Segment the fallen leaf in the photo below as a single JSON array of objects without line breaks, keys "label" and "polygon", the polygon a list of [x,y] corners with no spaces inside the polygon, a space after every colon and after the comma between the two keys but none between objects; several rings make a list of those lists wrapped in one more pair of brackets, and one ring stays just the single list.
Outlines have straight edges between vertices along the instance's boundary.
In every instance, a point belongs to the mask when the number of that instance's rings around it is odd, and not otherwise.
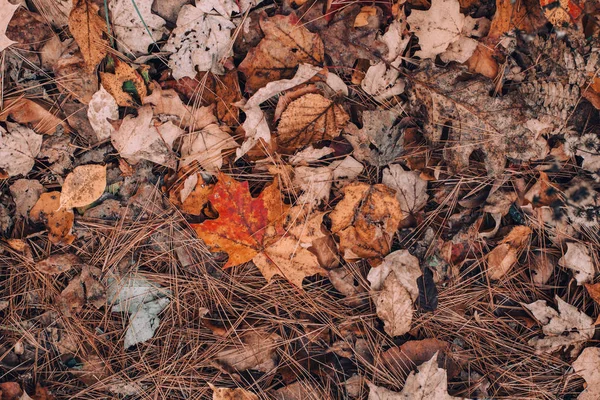
[{"label": "fallen leaf", "polygon": [[118,278],[110,278],[108,281],[107,294],[108,304],[112,305],[111,312],[127,312],[129,315],[129,324],[125,333],[124,340],[124,348],[127,349],[132,346],[147,341],[153,337],[160,324],[160,320],[158,316],[168,305],[170,301],[170,291],[164,289],[158,285],[153,283],[140,275],[130,275]]},{"label": "fallen leaf", "polygon": [[111,15],[111,20],[114,34],[116,38],[116,42],[119,50],[125,53],[130,53],[137,56],[147,54],[149,46],[159,41],[164,33],[166,33],[165,24],[165,20],[151,12],[151,7],[154,0],[137,0],[134,2],[127,0],[113,0],[108,4]]},{"label": "fallen leaf", "polygon": [[487,258],[488,275],[491,280],[498,280],[505,276],[516,262],[517,262],[519,253],[531,235],[532,231],[529,227],[519,225],[514,227],[498,246],[488,253]]},{"label": "fallen leaf", "polygon": [[30,219],[35,222],[43,222],[48,230],[48,237],[51,242],[55,244],[71,244],[75,238],[71,233],[74,221],[74,215],[72,210],[68,209],[60,209],[60,192],[49,192],[41,194],[39,199],[29,213]]},{"label": "fallen leaf", "polygon": [[407,379],[401,392],[394,392],[367,382],[370,390],[368,400],[404,400],[408,399],[431,400],[460,400],[464,399],[448,395],[447,382],[447,375],[446,370],[438,367],[437,358],[439,353],[435,353],[429,361],[425,362],[418,367],[418,373],[411,372]]},{"label": "fallen leaf", "polygon": [[[175,168],[177,161],[174,153],[161,134],[161,125],[155,127],[153,120],[153,112],[151,106],[144,106],[138,109],[138,116],[127,115],[123,120],[118,130],[114,131],[111,138],[112,144],[122,157],[132,164],[137,164],[142,158],[170,168]],[[177,128],[170,123],[162,124],[162,126],[166,125]]]},{"label": "fallen leaf", "polygon": [[561,27],[571,25],[576,21],[577,21],[584,9],[572,0],[560,0],[556,1],[546,0],[540,0],[540,4],[544,13],[544,15],[549,22],[556,27]]},{"label": "fallen leaf", "polygon": [[552,353],[565,348],[570,348],[569,353],[571,357],[576,357],[588,340],[591,340],[594,335],[595,329],[592,318],[581,312],[575,307],[567,303],[557,296],[555,296],[558,307],[558,312],[546,305],[546,300],[539,300],[530,304],[523,304],[523,306],[529,310],[542,326],[543,337],[535,337],[529,340],[528,344],[534,347],[537,354],[548,353]]},{"label": "fallen leaf", "polygon": [[[57,87],[58,90],[66,95],[71,96],[83,104],[88,104],[94,94],[98,89],[98,78],[96,73],[81,73],[82,70],[85,71],[87,67],[86,61],[76,41],[72,41],[53,66],[53,70],[56,80],[61,83]],[[84,2],[90,0],[80,0]]]},{"label": "fallen leaf", "polygon": [[119,106],[136,106],[136,102],[130,93],[124,91],[123,89],[125,82],[132,82],[135,87],[138,97],[143,100],[146,96],[147,90],[143,79],[137,71],[126,63],[115,59],[115,68],[114,73],[100,72],[100,74],[102,85],[106,90],[115,100]]},{"label": "fallen leaf", "polygon": [[400,222],[402,214],[399,203],[395,196],[394,191],[383,185],[375,185],[371,186],[363,183],[352,183],[344,188],[344,199],[337,204],[330,216],[332,223],[332,232],[340,237],[340,250],[347,261],[359,258],[370,258],[383,256],[389,253],[392,240]]},{"label": "fallen leaf", "polygon": [[73,0],[34,0],[33,2],[37,10],[56,28],[61,28],[68,24],[68,18],[73,6]]},{"label": "fallen leaf", "polygon": [[22,391],[19,384],[15,382],[2,382],[0,385],[0,400],[27,400],[28,397],[25,392]]},{"label": "fallen leaf", "polygon": [[307,146],[307,147],[290,157],[289,162],[292,165],[301,165],[305,166],[335,152],[335,150],[329,147],[325,147],[318,149],[315,148],[311,145]]},{"label": "fallen leaf", "polygon": [[[52,36],[52,30],[46,23],[44,18],[37,13],[30,11],[23,7],[16,10],[6,30],[6,36],[16,43],[12,48],[16,50],[23,50],[23,55],[28,58],[26,52],[38,52],[43,44]],[[32,60],[37,64],[39,60],[37,56]],[[0,48],[3,46],[0,43]],[[1,21],[0,26],[2,26]]]},{"label": "fallen leaf", "polygon": [[58,306],[65,315],[71,316],[82,311],[84,306],[87,302],[93,305],[98,309],[105,305],[106,299],[106,289],[100,280],[101,270],[90,266],[84,265],[80,274],[73,278],[57,299]]},{"label": "fallen leaf", "polygon": [[383,170],[382,183],[396,191],[396,197],[400,205],[404,217],[415,213],[425,207],[429,198],[427,191],[427,181],[420,178],[420,173],[416,171],[405,171],[400,164],[393,164]]},{"label": "fallen leaf", "polygon": [[587,245],[582,243],[573,243],[569,242],[567,245],[567,252],[558,260],[558,265],[573,271],[573,274],[578,286],[591,281],[595,274],[595,269],[594,262],[590,253],[590,251]]},{"label": "fallen leaf", "polygon": [[230,389],[232,388],[218,388],[208,382],[209,387],[213,390],[213,400],[259,400],[258,396],[252,393],[240,388]]},{"label": "fallen leaf", "polygon": [[108,39],[104,37],[107,34],[106,21],[98,15],[99,8],[92,0],[74,0],[72,9],[69,15],[69,29],[80,49],[84,59],[87,73],[92,73],[98,64],[105,56],[109,47]]},{"label": "fallen leaf", "polygon": [[213,173],[217,173],[221,168],[223,164],[223,160],[222,151],[237,148],[238,145],[229,133],[225,131],[217,124],[212,124],[205,127],[200,131],[184,136],[181,148],[181,166],[185,166],[195,161],[197,161],[204,170]]},{"label": "fallen leaf", "polygon": [[16,42],[12,41],[5,35],[8,25],[19,5],[20,4],[13,4],[7,0],[0,0],[0,8],[3,12],[0,16],[0,52],[5,50],[8,47]]},{"label": "fallen leaf", "polygon": [[551,254],[545,251],[541,250],[541,251],[533,253],[530,267],[532,276],[532,282],[537,286],[541,286],[547,284],[554,271],[555,267],[557,264],[558,258]]},{"label": "fallen leaf", "polygon": [[76,167],[65,179],[62,188],[60,203],[60,208],[71,208],[87,206],[97,200],[104,192],[106,185],[106,166],[90,164]]},{"label": "fallen leaf", "polygon": [[60,116],[59,109],[54,107],[47,107],[33,100],[24,98],[6,98],[3,102],[3,109],[0,113],[0,121],[6,121],[7,116],[19,123],[31,127],[34,131],[49,135],[55,134],[59,124],[65,132],[70,133],[71,129],[62,117]]},{"label": "fallen leaf", "polygon": [[177,173],[177,183],[170,188],[169,193],[169,198],[171,202],[183,212],[192,215],[201,215],[204,207],[208,201],[208,197],[212,193],[214,185],[206,182],[201,175],[195,172],[189,173],[190,168],[180,168]]},{"label": "fallen leaf", "polygon": [[403,335],[409,331],[412,323],[413,307],[413,303],[410,294],[404,285],[398,279],[395,274],[390,274],[385,280],[381,289],[373,295],[376,308],[377,315],[384,323],[384,329],[386,333],[393,337]]},{"label": "fallen leaf", "polygon": [[278,15],[268,18],[263,17],[260,21],[260,26],[265,36],[255,48],[251,49],[244,60],[239,66],[239,70],[246,76],[246,91],[254,92],[271,82],[291,78],[294,74],[296,68],[299,64],[306,63],[314,65],[321,65],[324,61],[323,43],[318,35],[311,33],[299,20],[294,13],[287,16]]},{"label": "fallen leaf", "polygon": [[270,372],[275,368],[277,358],[276,349],[282,337],[274,333],[270,333],[260,330],[253,330],[240,335],[241,344],[233,346],[229,346],[216,354],[217,360],[232,370],[242,371],[250,369],[257,370],[265,373]]},{"label": "fallen leaf", "polygon": [[74,266],[82,264],[81,259],[77,255],[68,253],[62,254],[55,254],[48,257],[36,263],[36,269],[41,272],[52,275],[60,274],[69,270]]},{"label": "fallen leaf", "polygon": [[[476,48],[470,58],[465,63],[465,64],[471,72],[480,74],[488,78],[493,79],[497,76],[499,68],[498,62],[493,58],[494,53],[492,49],[480,43],[478,43]],[[506,2],[510,2],[510,0],[506,0]]]},{"label": "fallen leaf", "polygon": [[322,389],[318,388],[309,380],[297,380],[296,382],[287,385],[274,391],[272,394],[274,400],[318,400],[328,398],[329,393],[325,393]]},{"label": "fallen leaf", "polygon": [[348,114],[344,111],[342,107],[330,100],[318,94],[309,93],[292,102],[283,113],[278,127],[276,141],[279,150],[283,152],[292,152],[299,147],[318,141],[332,139],[338,135],[349,120]]},{"label": "fallen leaf", "polygon": [[417,280],[422,274],[419,260],[408,252],[408,250],[398,250],[387,255],[379,266],[371,268],[366,279],[371,283],[370,289],[374,291],[378,291],[382,289],[384,283],[390,274],[395,274],[400,284],[405,287],[409,293],[412,300],[416,301],[419,295],[419,289],[417,285]]},{"label": "fallen leaf", "polygon": [[179,118],[180,123],[182,128],[189,128],[193,130],[201,129],[209,125],[217,122],[213,112],[213,107],[197,107],[185,105],[174,90],[163,90],[157,85],[151,85],[152,93],[141,100],[144,105],[151,105],[155,115],[173,115]]},{"label": "fallen leaf", "polygon": [[[224,16],[207,13],[201,8],[190,5],[184,5],[178,15],[176,27],[172,32],[164,49],[173,53],[169,59],[169,66],[175,79],[186,77],[194,78],[198,71],[209,71],[216,74],[224,74],[223,61],[232,55],[231,32],[236,26],[229,20],[230,15]],[[199,2],[196,6],[202,6],[204,2]]]},{"label": "fallen leaf", "polygon": [[45,189],[41,183],[35,180],[19,179],[12,184],[9,189],[12,196],[13,196],[16,207],[15,214],[23,218],[27,218],[30,211],[38,200],[40,196],[45,190]]},{"label": "fallen leaf", "polygon": [[41,147],[43,138],[32,130],[24,126],[15,123],[7,122],[6,124],[8,132],[0,125],[0,168],[4,170],[9,176],[24,175],[28,174],[35,164],[35,157],[39,154]]},{"label": "fallen leaf", "polygon": [[527,4],[521,3],[516,3],[509,0],[496,0],[496,11],[492,19],[488,38],[494,40],[499,39],[502,35],[506,34],[515,29],[521,30],[527,33],[531,32],[535,29],[531,22],[535,20],[535,13],[529,12]]},{"label": "fallen leaf", "polygon": [[96,135],[98,141],[103,141],[110,138],[114,129],[109,120],[119,120],[118,105],[114,97],[104,89],[105,88],[101,85],[99,90],[93,95],[88,105],[87,115],[90,123]]},{"label": "fallen leaf", "polygon": [[577,359],[572,363],[572,367],[575,373],[582,377],[585,381],[587,385],[584,391],[580,393],[577,399],[580,400],[592,400],[600,398],[600,372],[597,367],[600,363],[600,348],[594,347],[590,347],[585,349],[584,349]]}]

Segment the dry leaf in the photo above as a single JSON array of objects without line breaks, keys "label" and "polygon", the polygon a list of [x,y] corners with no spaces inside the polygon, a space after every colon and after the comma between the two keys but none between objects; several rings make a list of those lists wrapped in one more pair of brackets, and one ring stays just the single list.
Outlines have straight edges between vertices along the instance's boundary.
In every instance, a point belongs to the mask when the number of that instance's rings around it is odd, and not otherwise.
[{"label": "dry leaf", "polygon": [[556,264],[557,266],[558,258],[551,254],[543,250],[533,253],[530,267],[532,276],[533,283],[537,286],[541,286],[547,284],[554,271]]},{"label": "dry leaf", "polygon": [[590,347],[585,349],[584,349],[577,359],[572,363],[572,367],[575,373],[581,376],[585,381],[587,385],[584,391],[576,398],[579,400],[595,400],[600,398],[600,371],[597,366],[600,365],[600,348],[594,347]]},{"label": "dry leaf", "polygon": [[447,375],[446,370],[438,367],[437,358],[437,352],[430,360],[420,365],[417,374],[413,371],[408,377],[401,392],[397,393],[375,385],[368,382],[370,390],[368,400],[406,400],[410,399],[429,400],[460,400],[464,399],[448,395],[447,382]]},{"label": "dry leaf", "polygon": [[371,285],[371,290],[376,291],[381,290],[387,278],[391,273],[395,274],[399,282],[408,292],[413,302],[416,301],[419,295],[419,289],[417,284],[417,280],[422,274],[419,260],[408,252],[408,250],[398,250],[385,257],[382,263],[378,266],[370,269],[367,278]]},{"label": "dry leaf", "polygon": [[581,285],[588,282],[591,282],[595,274],[595,268],[593,259],[590,253],[589,247],[585,244],[581,243],[571,243],[567,243],[567,252],[558,260],[558,265],[572,270],[574,277],[577,281],[577,285]]},{"label": "dry leaf", "polygon": [[558,312],[546,305],[546,300],[539,300],[530,304],[523,304],[541,324],[544,337],[535,337],[529,340],[528,344],[536,348],[536,354],[548,353],[552,353],[564,348],[571,348],[569,353],[571,357],[576,357],[588,340],[591,340],[594,335],[595,329],[592,318],[581,312],[575,307],[563,301],[559,296],[555,297],[558,307]]},{"label": "dry leaf", "polygon": [[0,168],[6,172],[9,176],[24,175],[28,174],[35,164],[35,157],[39,154],[41,147],[43,138],[32,130],[24,126],[14,123],[6,122],[8,132],[0,125]]},{"label": "dry leaf", "polygon": [[241,345],[229,346],[215,355],[218,361],[233,370],[242,371],[249,369],[257,370],[266,373],[270,372],[275,368],[277,357],[275,351],[281,336],[274,333],[269,333],[264,331],[254,330],[245,333],[241,335]]},{"label": "dry leaf", "polygon": [[518,255],[524,245],[529,239],[532,232],[530,227],[518,225],[513,228],[506,237],[502,240],[500,244],[493,249],[487,256],[488,277],[494,281],[500,279],[506,275],[518,259]]},{"label": "dry leaf", "polygon": [[292,102],[283,113],[277,131],[277,145],[279,150],[283,152],[293,152],[299,147],[322,140],[332,139],[338,135],[349,120],[348,114],[344,111],[342,107],[318,94],[309,93]]},{"label": "dry leaf", "polygon": [[60,201],[60,208],[66,208],[83,207],[91,204],[99,198],[104,192],[106,185],[106,166],[89,164],[76,167],[65,179],[62,189]]},{"label": "dry leaf", "polygon": [[[98,78],[96,73],[82,73],[87,67],[85,59],[76,42],[72,41],[53,66],[53,70],[56,80],[61,83],[57,86],[58,90],[66,95],[72,96],[81,103],[88,104],[94,94],[98,89]],[[80,0],[84,2],[90,0]]]},{"label": "dry leaf", "polygon": [[[177,182],[169,191],[169,198],[171,202],[183,212],[192,215],[201,215],[204,207],[208,200],[208,198],[213,189],[214,184],[210,184],[205,181],[200,174],[196,173],[192,168],[180,168],[177,173]],[[190,169],[194,172],[189,173]]]},{"label": "dry leaf", "polygon": [[35,180],[19,179],[12,184],[9,189],[12,196],[13,196],[16,207],[15,214],[20,217],[27,218],[30,210],[38,200],[40,196],[45,190],[45,189],[41,183]]},{"label": "dry leaf", "polygon": [[102,85],[106,90],[115,100],[119,106],[135,106],[136,102],[130,93],[124,92],[123,87],[124,83],[128,81],[132,82],[140,99],[144,100],[147,93],[146,87],[142,78],[137,71],[126,63],[115,59],[115,69],[114,73],[101,72],[100,74]]},{"label": "dry leaf", "polygon": [[332,223],[332,232],[340,237],[340,250],[347,261],[359,258],[372,258],[386,255],[390,250],[391,242],[400,222],[402,214],[399,203],[395,196],[395,192],[383,185],[370,186],[363,183],[352,183],[344,188],[344,199],[337,204],[330,216]]},{"label": "dry leaf", "polygon": [[51,242],[55,244],[70,244],[75,238],[71,233],[74,220],[74,215],[72,210],[68,209],[60,209],[60,192],[50,192],[48,193],[42,193],[39,199],[35,205],[31,210],[29,214],[31,220],[35,222],[43,222],[46,226],[48,230],[48,237]]},{"label": "dry leaf", "polygon": [[125,53],[131,53],[137,56],[147,54],[149,46],[155,43],[161,39],[163,33],[166,33],[165,24],[165,20],[150,11],[154,0],[135,0],[135,2],[128,0],[113,0],[108,3],[111,14],[111,19],[113,30],[119,50]]},{"label": "dry leaf", "polygon": [[74,266],[82,263],[80,258],[76,254],[65,253],[63,254],[55,254],[50,256],[43,260],[36,262],[36,269],[40,272],[53,275],[60,274],[69,270]]},{"label": "dry leaf", "polygon": [[180,166],[185,166],[195,161],[197,161],[204,170],[212,173],[216,173],[221,169],[223,162],[222,151],[236,148],[238,145],[229,133],[225,131],[217,124],[212,124],[207,126],[200,131],[187,135],[183,139],[181,149],[181,162]]},{"label": "dry leaf", "polygon": [[496,0],[496,11],[491,22],[491,26],[488,35],[488,39],[496,40],[513,30],[517,29],[529,33],[542,26],[544,22],[542,18],[536,15],[537,14],[534,10],[530,10],[527,2],[516,3],[511,0]]},{"label": "dry leaf", "polygon": [[20,124],[27,125],[37,132],[50,135],[54,134],[60,125],[65,132],[69,133],[71,130],[62,117],[58,108],[52,107],[48,108],[30,99],[22,98],[8,98],[3,100],[3,109],[0,113],[0,121],[6,121],[7,116]]},{"label": "dry leaf", "polygon": [[323,44],[319,36],[308,31],[293,13],[287,16],[281,15],[261,19],[260,26],[265,36],[255,48],[251,49],[247,56],[239,66],[239,70],[246,76],[246,91],[254,92],[271,82],[291,78],[299,64],[306,63],[314,65],[321,65],[324,61]]},{"label": "dry leaf", "polygon": [[36,8],[54,27],[61,28],[68,24],[68,18],[73,6],[73,0],[32,0]]},{"label": "dry leaf", "polygon": [[16,42],[12,41],[5,35],[8,25],[19,5],[20,4],[13,4],[7,0],[0,0],[0,9],[3,11],[0,15],[0,52],[4,50],[8,47]]},{"label": "dry leaf", "polygon": [[384,323],[384,329],[386,333],[393,337],[402,335],[408,332],[411,326],[413,311],[413,303],[409,292],[398,279],[395,274],[390,274],[384,281],[382,289],[373,296],[376,307],[377,315]]},{"label": "dry leaf", "polygon": [[396,197],[400,205],[404,218],[409,215],[415,213],[425,207],[429,198],[427,191],[427,181],[420,178],[420,173],[416,171],[405,171],[400,164],[393,164],[383,170],[382,183],[396,191]]},{"label": "dry leaf", "polygon": [[[488,78],[493,79],[497,76],[499,68],[498,62],[493,58],[494,53],[492,49],[480,43],[478,43],[476,48],[470,58],[465,63],[465,64],[471,72],[478,73]],[[506,2],[510,2],[512,0],[506,0]]]},{"label": "dry leaf", "polygon": [[87,73],[92,73],[98,64],[105,56],[110,47],[108,41],[104,36],[107,34],[106,21],[98,15],[99,8],[92,0],[74,0],[74,5],[69,15],[69,29],[80,49],[84,59]]},{"label": "dry leaf", "polygon": [[213,400],[259,400],[258,396],[252,393],[240,388],[230,389],[232,388],[218,388],[208,382],[209,387],[213,390]]},{"label": "dry leaf", "polygon": [[96,134],[97,140],[99,141],[103,141],[110,138],[114,128],[108,119],[113,120],[119,120],[118,105],[114,97],[104,89],[105,88],[101,85],[99,90],[93,95],[88,105],[87,115],[91,126]]},{"label": "dry leaf", "polygon": [[[223,61],[232,55],[231,32],[235,27],[234,23],[230,21],[229,15],[224,16],[207,13],[202,9],[191,5],[183,5],[177,19],[177,26],[172,32],[164,49],[173,53],[169,59],[169,66],[175,79],[186,77],[194,78],[198,71],[208,71],[218,74],[224,74]],[[198,2],[199,7],[205,2]]]}]

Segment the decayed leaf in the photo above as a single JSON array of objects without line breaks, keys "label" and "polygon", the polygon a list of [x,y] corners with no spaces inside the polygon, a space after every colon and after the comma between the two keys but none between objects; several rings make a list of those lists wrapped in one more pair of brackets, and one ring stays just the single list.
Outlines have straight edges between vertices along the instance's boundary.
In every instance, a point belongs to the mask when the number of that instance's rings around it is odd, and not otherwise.
[{"label": "decayed leaf", "polygon": [[56,86],[60,92],[73,97],[83,104],[88,104],[94,94],[98,89],[98,78],[96,73],[82,73],[82,70],[86,72],[87,66],[86,61],[76,42],[72,41],[61,55],[52,68],[56,79],[60,84]]},{"label": "decayed leaf", "polygon": [[60,192],[50,192],[48,193],[42,193],[39,199],[35,205],[31,210],[29,214],[30,218],[35,222],[43,222],[46,226],[48,230],[48,237],[51,242],[55,244],[70,244],[75,238],[71,233],[74,220],[74,215],[72,210],[68,209],[60,209]]},{"label": "decayed leaf", "polygon": [[530,228],[526,226],[518,225],[513,228],[506,237],[502,240],[500,244],[493,249],[487,256],[488,275],[490,279],[495,280],[501,279],[512,267],[517,261],[519,253],[524,245],[529,239],[532,232]]},{"label": "decayed leaf", "polygon": [[154,114],[158,115],[163,114],[176,116],[179,118],[180,124],[183,128],[190,128],[193,130],[201,129],[213,123],[217,122],[213,112],[213,107],[196,107],[185,105],[174,90],[162,90],[158,85],[152,85],[152,94],[142,99],[142,103],[145,105],[151,104]]},{"label": "decayed leaf", "polygon": [[572,364],[575,373],[581,376],[585,380],[587,385],[584,391],[576,398],[579,400],[594,400],[600,398],[600,371],[597,366],[600,365],[600,348],[594,347],[590,347],[583,350],[579,356]]},{"label": "decayed leaf", "polygon": [[68,24],[68,18],[73,6],[73,0],[33,0],[37,10],[56,28],[61,28]]},{"label": "decayed leaf", "polygon": [[595,273],[595,269],[594,262],[590,253],[590,251],[587,245],[582,243],[571,243],[567,243],[567,252],[559,259],[558,264],[563,267],[572,270],[578,286],[591,281]]},{"label": "decayed leaf", "polygon": [[385,185],[396,190],[396,196],[400,204],[403,215],[409,215],[418,211],[425,207],[429,197],[427,193],[427,181],[420,178],[420,173],[415,171],[405,171],[400,164],[393,164],[383,171],[382,182]]},{"label": "decayed leaf", "polygon": [[19,123],[31,127],[34,131],[50,135],[54,134],[60,124],[64,132],[71,132],[70,128],[63,119],[59,116],[59,112],[58,108],[51,107],[48,109],[40,104],[30,99],[22,98],[8,98],[3,100],[3,109],[0,113],[0,121],[6,121],[7,116]]},{"label": "decayed leaf", "polygon": [[451,396],[448,394],[447,383],[447,374],[445,370],[438,367],[437,360],[437,352],[430,360],[420,365],[416,374],[414,371],[409,375],[401,392],[394,392],[384,388],[368,383],[370,390],[368,400],[406,400],[410,399],[429,400],[459,400],[464,399]]},{"label": "decayed leaf", "polygon": [[181,149],[181,166],[185,166],[195,161],[199,163],[203,169],[214,174],[219,171],[223,163],[223,159],[222,154],[223,150],[233,149],[239,146],[228,132],[224,131],[218,124],[210,124],[200,131],[191,134],[184,137]]},{"label": "decayed leaf", "polygon": [[536,349],[536,354],[548,353],[552,353],[566,347],[572,346],[570,353],[571,358],[577,356],[587,341],[591,339],[594,335],[595,329],[592,318],[581,312],[575,307],[563,301],[559,296],[555,297],[558,307],[558,312],[546,305],[546,300],[539,300],[530,304],[523,304],[534,316],[541,324],[544,337],[534,337],[527,342]]},{"label": "decayed leaf", "polygon": [[147,92],[146,87],[142,78],[137,71],[126,63],[115,59],[115,69],[114,73],[102,72],[100,74],[102,85],[106,90],[115,100],[119,106],[135,106],[136,103],[131,94],[124,91],[123,86],[125,82],[130,81],[132,82],[140,99],[145,99]]},{"label": "decayed leaf", "polygon": [[375,185],[371,186],[363,183],[352,183],[344,188],[344,199],[338,203],[330,216],[332,223],[332,232],[340,237],[340,250],[347,261],[359,258],[371,258],[385,255],[390,251],[390,247],[393,236],[397,229],[401,219],[402,213],[394,191],[383,185]]},{"label": "decayed leaf", "polygon": [[128,53],[132,53],[137,56],[148,53],[148,47],[161,39],[162,34],[166,32],[165,26],[165,20],[151,12],[151,7],[154,0],[137,0],[133,2],[129,0],[113,0],[108,3],[111,14],[114,33],[119,50]]},{"label": "decayed leaf", "polygon": [[70,13],[69,18],[69,29],[78,44],[85,61],[86,69],[88,73],[93,72],[97,65],[105,56],[110,47],[107,39],[105,36],[107,32],[106,21],[98,15],[99,8],[92,0],[75,0],[73,8]]},{"label": "decayed leaf", "polygon": [[91,126],[96,134],[98,141],[102,141],[110,138],[114,128],[108,119],[115,120],[119,120],[118,105],[114,97],[101,86],[99,90],[93,95],[91,100],[88,105],[87,115]]},{"label": "decayed leaf", "polygon": [[52,255],[47,258],[36,263],[36,269],[44,273],[53,275],[62,273],[70,270],[73,266],[81,264],[81,259],[77,255],[68,253],[62,254],[56,254]]},{"label": "decayed leaf", "polygon": [[4,50],[8,47],[15,42],[9,39],[5,34],[7,27],[15,12],[19,6],[19,4],[13,4],[7,0],[0,0],[0,9],[3,11],[0,15],[0,52]]},{"label": "decayed leaf", "polygon": [[106,185],[106,166],[90,164],[76,167],[65,179],[62,189],[60,203],[60,208],[70,208],[87,206],[97,200],[104,192]]},{"label": "decayed leaf", "polygon": [[315,65],[321,65],[324,60],[323,44],[318,35],[309,32],[293,13],[287,16],[278,15],[268,18],[261,19],[260,26],[265,36],[255,48],[251,49],[244,61],[240,64],[239,69],[247,77],[246,90],[253,92],[265,86],[270,82],[292,77],[298,65],[304,63]]},{"label": "decayed leaf", "polygon": [[332,139],[338,135],[349,120],[348,114],[344,111],[342,107],[318,94],[309,93],[292,102],[283,113],[277,131],[277,145],[279,150],[283,152],[292,152],[299,147],[322,140]]},{"label": "decayed leaf", "polygon": [[239,388],[231,389],[233,388],[218,388],[208,382],[209,387],[213,390],[213,400],[258,400],[259,398],[254,394],[243,389]]},{"label": "decayed leaf", "polygon": [[279,335],[262,331],[255,331],[253,330],[246,333],[241,336],[241,345],[235,346],[230,346],[216,354],[217,360],[226,366],[234,370],[243,371],[249,369],[265,372],[269,372],[275,368],[277,356],[275,352],[278,343],[281,339]]},{"label": "decayed leaf", "polygon": [[14,123],[7,122],[7,126],[8,132],[0,125],[0,168],[6,172],[9,176],[26,175],[33,167],[35,163],[35,158],[38,154],[41,148],[43,138],[32,130],[24,126]]},{"label": "decayed leaf", "polygon": [[15,214],[26,219],[28,216],[29,212],[38,200],[40,196],[45,190],[43,186],[40,182],[35,180],[19,179],[10,186],[10,191],[16,205]]},{"label": "decayed leaf", "polygon": [[[172,70],[172,74],[175,79],[186,77],[194,78],[198,71],[210,71],[216,74],[224,74],[223,60],[232,55],[231,32],[235,27],[228,17],[204,12],[203,9],[189,5],[183,5],[177,19],[177,26],[172,32],[164,50],[174,53],[169,58],[169,66]],[[200,6],[205,2],[201,1]]]},{"label": "decayed leaf", "polygon": [[167,123],[156,127],[153,122],[153,112],[151,106],[145,106],[138,109],[138,116],[136,117],[129,115],[124,118],[118,130],[113,133],[111,139],[112,143],[121,156],[129,162],[136,165],[142,158],[170,168],[175,168],[177,161],[173,152],[163,136],[161,131],[161,127],[166,126],[170,132],[177,127],[170,123]]},{"label": "decayed leaf", "polygon": [[80,274],[71,280],[65,289],[61,293],[57,300],[58,305],[62,312],[68,315],[79,313],[87,302],[99,308],[105,305],[106,298],[104,285],[100,282],[101,270],[95,267],[84,265]]},{"label": "decayed leaf", "polygon": [[168,297],[171,293],[141,276],[130,275],[120,278],[111,278],[108,282],[107,295],[108,303],[112,305],[111,312],[127,312],[129,315],[129,325],[125,334],[124,341],[124,348],[126,349],[136,344],[145,342],[153,337],[160,324],[160,320],[158,316],[162,310],[166,308],[170,301]]}]

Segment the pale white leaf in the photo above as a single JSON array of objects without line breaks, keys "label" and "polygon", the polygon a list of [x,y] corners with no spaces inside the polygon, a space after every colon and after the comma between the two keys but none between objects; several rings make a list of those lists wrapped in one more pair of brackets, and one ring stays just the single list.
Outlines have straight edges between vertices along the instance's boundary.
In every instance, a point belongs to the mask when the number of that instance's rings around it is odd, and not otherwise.
[{"label": "pale white leaf", "polygon": [[305,165],[312,162],[316,161],[330,154],[334,153],[334,150],[328,147],[324,147],[320,149],[316,149],[311,145],[290,157],[289,161],[291,165]]},{"label": "pale white leaf", "polygon": [[402,212],[405,217],[412,213],[421,210],[427,203],[429,197],[427,193],[427,181],[420,178],[420,173],[416,171],[405,171],[400,164],[393,164],[383,171],[382,183],[396,191],[396,197],[400,204]]},{"label": "pale white leaf", "polygon": [[181,165],[184,166],[189,164],[194,161],[198,161],[202,168],[208,172],[215,173],[219,171],[223,164],[222,151],[238,147],[238,145],[229,133],[225,132],[216,124],[211,124],[200,131],[191,134],[183,139],[182,149],[181,147],[182,160]]},{"label": "pale white leaf", "polygon": [[567,252],[559,259],[558,264],[563,267],[572,270],[578,286],[589,282],[590,283],[595,273],[594,263],[587,245],[582,243],[571,243],[567,243]]},{"label": "pale white leaf", "polygon": [[128,0],[111,0],[109,3],[109,9],[111,13],[113,33],[117,40],[116,40],[119,50],[127,53],[131,53],[137,56],[147,54],[149,46],[159,41],[164,33],[166,33],[165,20],[157,15],[152,13],[151,8],[153,0],[135,0],[135,2]]},{"label": "pale white leaf", "polygon": [[63,184],[60,199],[60,208],[69,208],[86,206],[97,200],[104,192],[106,185],[106,166],[92,164],[88,165],[82,165],[75,168],[72,172],[67,175]]},{"label": "pale white leaf", "polygon": [[367,280],[371,283],[370,290],[377,291],[381,290],[385,281],[390,273],[394,273],[399,281],[406,289],[410,294],[413,301],[418,298],[419,292],[417,280],[422,274],[419,261],[416,257],[412,255],[406,250],[398,250],[387,255],[379,266],[371,268],[367,276]]},{"label": "pale white leaf", "polygon": [[115,120],[119,120],[118,108],[118,104],[112,95],[105,90],[103,86],[100,86],[100,88],[92,97],[88,105],[87,117],[96,135],[99,142],[110,138],[114,128],[108,119]]},{"label": "pale white leaf", "polygon": [[409,292],[400,281],[395,274],[389,274],[385,280],[381,290],[374,295],[377,315],[384,323],[384,329],[386,333],[393,337],[402,335],[408,332],[411,326],[413,313],[413,303]]},{"label": "pale white leaf", "polygon": [[576,374],[580,375],[585,381],[587,385],[584,391],[580,393],[577,399],[580,400],[596,400],[600,398],[600,368],[597,367],[600,365],[600,348],[594,347],[589,347],[584,349],[577,359],[571,364]]},{"label": "pale white leaf", "polygon": [[39,154],[42,144],[43,137],[37,134],[31,129],[21,125],[14,123],[7,122],[8,133],[4,128],[0,126],[0,168],[4,170],[9,176],[15,176],[20,174],[25,175],[33,168],[35,161],[35,157]]}]

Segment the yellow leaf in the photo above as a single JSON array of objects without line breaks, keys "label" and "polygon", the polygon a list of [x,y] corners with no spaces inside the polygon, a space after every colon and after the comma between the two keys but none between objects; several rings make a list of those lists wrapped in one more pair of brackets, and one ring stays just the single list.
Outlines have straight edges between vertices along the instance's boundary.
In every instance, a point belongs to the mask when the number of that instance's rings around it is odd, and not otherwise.
[{"label": "yellow leaf", "polygon": [[103,87],[114,97],[119,106],[134,106],[135,102],[132,96],[123,90],[123,84],[127,81],[131,81],[135,87],[135,88],[140,99],[144,99],[147,94],[147,90],[143,80],[139,73],[133,68],[126,63],[115,60],[115,74],[101,72],[100,74]]},{"label": "yellow leaf", "polygon": [[62,190],[60,201],[60,208],[69,208],[86,206],[92,203],[102,195],[106,186],[106,166],[93,165],[83,165],[75,168],[65,179]]}]

